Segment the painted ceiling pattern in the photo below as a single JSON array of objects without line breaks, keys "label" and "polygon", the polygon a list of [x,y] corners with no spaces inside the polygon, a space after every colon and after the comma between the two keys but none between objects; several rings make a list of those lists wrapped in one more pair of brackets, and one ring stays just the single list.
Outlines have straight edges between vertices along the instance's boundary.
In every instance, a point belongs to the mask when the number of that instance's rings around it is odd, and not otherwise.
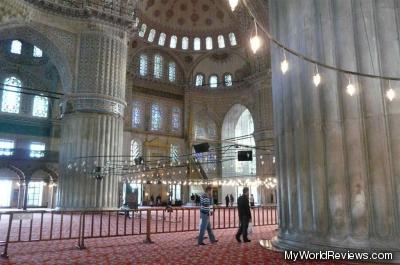
[{"label": "painted ceiling pattern", "polygon": [[176,30],[187,32],[196,32],[219,31],[234,27],[236,23],[233,15],[229,8],[227,1],[221,0],[142,0],[139,6],[143,20],[161,26],[172,28]]}]

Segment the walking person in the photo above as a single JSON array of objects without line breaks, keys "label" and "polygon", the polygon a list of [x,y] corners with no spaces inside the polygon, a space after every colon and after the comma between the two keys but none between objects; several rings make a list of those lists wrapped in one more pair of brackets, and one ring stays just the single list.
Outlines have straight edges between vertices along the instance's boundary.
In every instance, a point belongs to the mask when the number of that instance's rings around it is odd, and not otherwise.
[{"label": "walking person", "polygon": [[239,219],[240,225],[239,223],[239,228],[236,235],[236,241],[241,242],[240,236],[243,235],[243,241],[246,242],[250,242],[252,241],[248,239],[248,226],[250,221],[251,223],[251,214],[249,202],[249,190],[248,186],[243,188],[243,193],[238,199],[237,205],[238,207]]},{"label": "walking person", "polygon": [[250,197],[250,206],[253,207],[255,206],[255,202],[253,194],[251,194]]},{"label": "walking person", "polygon": [[225,198],[226,204],[227,209],[229,207],[229,203],[230,199],[228,193]]},{"label": "walking person", "polygon": [[231,193],[230,196],[230,203],[231,207],[233,207],[234,199],[233,195]]},{"label": "walking person", "polygon": [[201,222],[198,240],[198,245],[205,245],[204,241],[203,243],[205,231],[207,228],[208,235],[211,242],[211,243],[215,243],[219,241],[217,240],[216,240],[211,227],[210,221],[210,217],[212,214],[212,187],[207,185],[206,192],[200,196],[200,216]]}]

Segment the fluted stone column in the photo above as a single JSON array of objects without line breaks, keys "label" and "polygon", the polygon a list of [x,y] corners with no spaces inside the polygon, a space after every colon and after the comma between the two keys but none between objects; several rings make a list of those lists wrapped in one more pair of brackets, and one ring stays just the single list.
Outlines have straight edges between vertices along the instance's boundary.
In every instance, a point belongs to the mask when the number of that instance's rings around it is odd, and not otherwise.
[{"label": "fluted stone column", "polygon": [[[385,97],[387,82],[366,78],[350,77],[358,90],[352,98],[345,91],[349,77],[330,70],[319,69],[322,77],[322,84],[317,89],[311,81],[315,66],[287,54],[290,65],[289,71],[283,76],[280,70],[280,63],[283,57],[281,50],[271,45],[274,114],[279,183],[280,230],[274,245],[285,248],[330,249],[375,249],[400,251],[400,136],[400,100],[388,101]],[[394,0],[295,0],[270,0],[270,28],[273,35],[288,47],[324,63],[346,69],[366,73],[400,77],[400,50],[398,17],[400,1]],[[392,82],[394,89],[400,84]],[[395,89],[399,96],[400,90]]]},{"label": "fluted stone column", "polygon": [[73,161],[78,161],[78,168],[85,159],[74,160],[79,157],[99,156],[95,159],[87,159],[88,163],[96,159],[98,166],[104,166],[111,156],[122,155],[123,125],[123,118],[125,103],[125,90],[127,47],[127,34],[118,30],[92,27],[88,31],[81,32],[80,37],[76,86],[72,94],[64,100],[62,124],[62,131],[60,153],[60,161],[61,173],[57,204],[58,208],[67,209],[106,209],[118,207],[118,176],[106,174],[102,180],[95,180],[88,172],[93,170],[95,164],[87,164],[83,167],[88,171],[75,170],[75,164],[70,170],[67,165]]}]

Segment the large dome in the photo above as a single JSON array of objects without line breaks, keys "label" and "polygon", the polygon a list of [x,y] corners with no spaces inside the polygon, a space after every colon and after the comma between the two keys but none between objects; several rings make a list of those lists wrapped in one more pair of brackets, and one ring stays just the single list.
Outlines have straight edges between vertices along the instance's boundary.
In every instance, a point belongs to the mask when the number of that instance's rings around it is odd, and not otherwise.
[{"label": "large dome", "polygon": [[237,22],[226,1],[222,0],[141,0],[138,7],[140,20],[155,28],[159,31],[170,32],[178,35],[199,36],[204,36],[211,33],[232,31],[237,26]]}]

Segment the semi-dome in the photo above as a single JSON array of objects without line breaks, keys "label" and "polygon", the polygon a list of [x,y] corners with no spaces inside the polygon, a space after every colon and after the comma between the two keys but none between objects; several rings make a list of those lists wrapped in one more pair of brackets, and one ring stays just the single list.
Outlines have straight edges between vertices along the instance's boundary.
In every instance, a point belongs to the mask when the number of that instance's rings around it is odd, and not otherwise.
[{"label": "semi-dome", "polygon": [[162,30],[170,33],[185,34],[190,36],[197,35],[201,37],[211,33],[209,32],[224,32],[231,31],[235,28],[236,22],[235,18],[229,7],[228,1],[216,0],[143,0],[138,2],[139,17],[145,22],[157,28],[157,30]]}]

